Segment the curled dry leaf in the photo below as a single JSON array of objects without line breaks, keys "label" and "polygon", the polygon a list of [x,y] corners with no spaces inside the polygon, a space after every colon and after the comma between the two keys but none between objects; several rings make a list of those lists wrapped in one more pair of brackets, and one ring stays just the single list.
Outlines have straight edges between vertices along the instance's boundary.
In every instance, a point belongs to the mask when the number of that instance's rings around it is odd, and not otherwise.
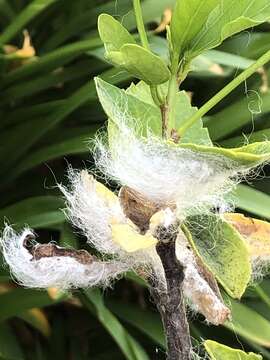
[{"label": "curled dry leaf", "polygon": [[160,206],[133,189],[127,186],[125,186],[120,189],[119,195],[120,203],[126,217],[130,219],[134,224],[138,226],[143,234],[149,227],[149,222],[152,216],[159,210],[160,210]]},{"label": "curled dry leaf", "polygon": [[180,232],[177,243],[176,252],[178,260],[186,267],[184,271],[185,275],[183,286],[185,296],[190,300],[194,309],[204,315],[208,322],[214,325],[219,325],[224,323],[230,316],[230,310],[224,303],[219,291],[218,285],[214,276],[206,267],[199,257],[195,253],[190,246],[187,240],[183,236]]},{"label": "curled dry leaf", "polygon": [[85,250],[77,250],[73,249],[63,248],[51,243],[49,244],[33,244],[35,237],[31,235],[27,235],[24,240],[24,246],[33,257],[32,260],[39,260],[46,257],[66,257],[68,256],[73,258],[80,263],[85,265],[90,264],[97,258],[91,255]]},{"label": "curled dry leaf", "polygon": [[142,235],[137,232],[135,228],[128,224],[111,224],[112,234],[112,239],[124,249],[128,253],[130,253],[145,249],[152,247],[156,245],[157,241],[151,234]]}]

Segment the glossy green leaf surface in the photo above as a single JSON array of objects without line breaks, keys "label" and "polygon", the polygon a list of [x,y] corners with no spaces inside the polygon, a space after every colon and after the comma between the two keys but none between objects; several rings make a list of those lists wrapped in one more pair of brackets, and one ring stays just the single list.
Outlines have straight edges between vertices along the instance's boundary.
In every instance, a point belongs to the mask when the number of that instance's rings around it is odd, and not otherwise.
[{"label": "glossy green leaf surface", "polygon": [[[120,60],[119,65],[123,66],[130,74],[137,78],[145,81],[146,83],[156,85],[161,84],[165,82],[169,79],[170,73],[166,65],[161,58],[157,56],[151,52],[138,45],[132,44],[127,44],[122,46],[119,54]],[[107,55],[110,56],[110,54]]]},{"label": "glossy green leaf surface", "polygon": [[157,56],[150,51],[138,45],[133,37],[122,24],[111,16],[103,13],[99,18],[98,23],[99,34],[106,50],[105,57],[114,64],[125,68],[131,75],[148,83],[157,85],[165,82],[169,79],[170,73],[166,65],[161,58]]},{"label": "glossy green leaf surface", "polygon": [[270,157],[270,141],[265,141],[263,142],[259,142],[236,148],[226,149],[228,148],[202,146],[194,144],[180,144],[181,147],[197,152],[208,154],[215,156],[219,156],[230,159],[234,162],[235,166],[252,167],[258,166],[262,163],[269,161]]},{"label": "glossy green leaf surface", "polygon": [[112,312],[114,313],[124,321],[125,321],[137,328],[155,341],[155,342],[165,348],[165,342],[162,325],[158,315],[154,313],[146,312],[139,307],[133,306],[130,304],[126,304],[119,302],[113,301],[109,301],[108,305]]},{"label": "glossy green leaf surface", "polygon": [[262,357],[253,353],[245,353],[244,351],[236,349],[229,348],[229,347],[211,340],[208,340],[204,342],[204,346],[206,349],[212,360],[262,360]]},{"label": "glossy green leaf surface", "polygon": [[38,197],[29,198],[15,204],[2,209],[0,210],[1,227],[6,222],[13,224],[17,227],[22,227],[27,226],[37,228],[43,227],[47,227],[64,222],[65,221],[65,217],[61,209],[65,205],[60,197],[50,196],[40,196]]},{"label": "glossy green leaf surface", "polygon": [[243,210],[261,217],[266,220],[270,220],[270,196],[263,192],[249,186],[241,184],[240,183],[234,193],[235,197],[234,201],[236,206],[237,207]]},{"label": "glossy green leaf surface", "polygon": [[186,222],[185,229],[186,234],[191,244],[195,251],[202,260],[206,266],[213,274],[224,288],[228,294],[235,298],[240,298],[244,292],[250,279],[251,273],[251,267],[248,250],[243,239],[237,231],[229,224],[214,214],[212,215],[201,215],[188,217]]},{"label": "glossy green leaf surface", "polygon": [[[176,103],[175,105],[176,129],[178,129],[184,124],[186,120],[194,114],[197,110],[196,108],[191,106],[190,100],[185,90],[177,93]],[[201,119],[198,121],[189,128],[181,138],[181,143],[189,143],[201,145],[212,146],[212,144],[207,128],[203,128],[203,124]]]},{"label": "glossy green leaf surface", "polygon": [[105,48],[107,52],[114,51],[119,51],[124,44],[137,44],[134,38],[122,24],[111,16],[107,14],[101,14],[98,19],[98,29],[100,37],[104,44]]},{"label": "glossy green leaf surface", "polygon": [[205,50],[210,49],[217,46],[225,39],[236,33],[259,24],[270,19],[270,5],[268,0],[241,0],[236,3],[232,0],[223,1],[221,0],[177,0],[171,25],[172,42],[176,52],[180,53],[181,57],[185,57],[187,61],[198,55]]},{"label": "glossy green leaf surface", "polygon": [[[177,93],[175,108],[176,124],[176,130],[181,127],[181,126],[190,116],[196,112],[196,108],[191,105],[189,96],[185,91],[181,91]],[[200,145],[206,145],[211,146],[212,144],[208,132],[207,128],[204,128],[201,120],[195,123],[194,125],[189,128],[181,139],[181,143],[192,143]],[[154,102],[151,94],[150,87],[142,81],[137,84],[132,84],[126,91],[127,93],[136,97],[142,101],[148,103],[152,106],[158,108]],[[167,91],[167,84],[163,84],[158,88],[161,95],[165,98]],[[161,114],[159,120],[161,123]]]},{"label": "glossy green leaf surface", "polygon": [[96,314],[99,320],[105,327],[110,334],[114,339],[125,355],[128,360],[149,360],[148,356],[142,348],[137,342],[124,328],[118,320],[110,311],[105,305],[102,298],[101,292],[97,289],[90,291],[84,291],[85,297],[83,298],[87,307],[88,302],[94,307],[94,311]]},{"label": "glossy green leaf surface", "polygon": [[264,317],[257,312],[253,310],[247,306],[237,301],[225,297],[226,302],[230,308],[232,313],[232,320],[225,323],[224,326],[231,330],[231,331],[235,332],[243,338],[262,346],[270,347],[270,322]]},{"label": "glossy green leaf surface", "polygon": [[[247,125],[256,122],[261,113],[265,113],[270,111],[270,96],[269,92],[262,93],[255,90],[257,88],[261,85],[261,82],[256,82],[255,86],[249,89],[247,93],[241,98],[236,100],[226,107],[209,118],[206,123],[212,140],[217,141],[232,134]],[[265,137],[262,139],[265,140]]]},{"label": "glossy green leaf surface", "polygon": [[96,77],[95,82],[99,99],[106,114],[113,123],[117,126],[129,126],[135,128],[137,128],[141,135],[147,136],[146,135],[149,128],[154,134],[159,135],[161,134],[161,121],[160,110],[156,107],[140,100],[138,98],[128,94],[124,91]]}]

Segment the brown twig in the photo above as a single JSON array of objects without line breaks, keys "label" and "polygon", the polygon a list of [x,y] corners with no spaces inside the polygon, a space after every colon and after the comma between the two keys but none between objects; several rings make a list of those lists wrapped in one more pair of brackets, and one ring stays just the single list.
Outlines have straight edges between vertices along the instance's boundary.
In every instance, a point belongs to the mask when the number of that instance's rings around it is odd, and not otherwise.
[{"label": "brown twig", "polygon": [[162,263],[165,275],[166,281],[165,289],[160,289],[160,284],[154,275],[151,280],[152,282],[150,291],[160,313],[162,320],[167,342],[167,360],[191,360],[191,341],[186,314],[185,303],[183,295],[184,267],[179,261],[176,256],[175,248],[175,244],[178,232],[179,224],[177,221],[167,227],[163,226],[158,227],[155,235],[159,242],[156,249]]},{"label": "brown twig", "polygon": [[166,103],[165,103],[160,106],[162,121],[162,137],[165,138],[167,134],[168,117],[169,113],[168,111],[168,107]]},{"label": "brown twig", "polygon": [[161,309],[161,315],[166,336],[167,342],[167,360],[191,360],[191,341],[188,324],[186,316],[185,302],[183,297],[182,286],[184,278],[184,269],[176,257],[175,250],[175,240],[166,243],[160,242],[157,246],[157,252],[162,262],[165,274],[167,286],[167,295],[165,304],[159,305],[159,312]]}]

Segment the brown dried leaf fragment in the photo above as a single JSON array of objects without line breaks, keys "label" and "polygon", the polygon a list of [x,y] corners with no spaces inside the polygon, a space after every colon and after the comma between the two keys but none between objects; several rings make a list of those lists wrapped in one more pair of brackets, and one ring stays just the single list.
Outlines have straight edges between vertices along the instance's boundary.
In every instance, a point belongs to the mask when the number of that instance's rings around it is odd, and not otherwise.
[{"label": "brown dried leaf fragment", "polygon": [[180,135],[178,133],[176,129],[172,129],[171,132],[171,138],[173,142],[177,144],[178,142],[179,144],[180,139]]},{"label": "brown dried leaf fragment", "polygon": [[216,280],[214,276],[205,266],[199,257],[196,257],[196,264],[197,270],[200,275],[207,283],[214,293],[214,297],[210,292],[206,293],[195,287],[194,285],[193,302],[196,298],[196,304],[199,310],[206,318],[210,322],[215,325],[220,325],[230,318],[231,313],[229,308],[225,305],[223,300]]},{"label": "brown dried leaf fragment", "polygon": [[219,289],[215,276],[207,267],[189,243],[187,238],[182,238],[181,232],[178,240],[177,255],[178,257],[185,267],[185,277],[183,285],[185,294],[194,306],[196,311],[204,315],[208,322],[214,325],[220,325],[230,318],[231,312],[224,302]]},{"label": "brown dried leaf fragment", "polygon": [[213,274],[204,264],[199,256],[194,253],[194,255],[196,258],[196,265],[198,272],[201,276],[208,284],[218,298],[222,301],[223,301],[218,285],[218,284]]},{"label": "brown dried leaf fragment", "polygon": [[92,263],[96,260],[96,257],[90,254],[85,250],[79,250],[64,248],[58,246],[54,244],[37,244],[39,243],[34,244],[35,237],[29,234],[24,240],[24,246],[29,252],[33,256],[32,260],[36,261],[41,259],[45,257],[72,257],[80,263],[84,265],[88,265]]},{"label": "brown dried leaf fragment", "polygon": [[150,218],[158,211],[160,210],[160,206],[157,204],[151,201],[136,191],[126,186],[125,186],[120,189],[119,195],[120,203],[124,213],[134,224],[138,226],[142,233],[144,233],[148,230]]}]

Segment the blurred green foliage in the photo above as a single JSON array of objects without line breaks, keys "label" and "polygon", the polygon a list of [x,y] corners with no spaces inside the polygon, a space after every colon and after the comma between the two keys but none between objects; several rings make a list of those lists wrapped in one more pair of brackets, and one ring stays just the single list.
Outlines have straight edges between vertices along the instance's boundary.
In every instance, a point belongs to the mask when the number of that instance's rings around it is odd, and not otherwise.
[{"label": "blurred green foliage", "polygon": [[[53,239],[62,245],[85,246],[83,239],[73,234],[61,210],[65,206],[56,186],[57,182],[66,182],[66,170],[69,164],[75,167],[93,167],[93,162],[89,154],[90,140],[106,120],[97,99],[93,78],[97,74],[110,83],[125,86],[132,81],[126,72],[113,69],[103,58],[103,50],[97,31],[97,18],[100,13],[106,12],[121,20],[130,31],[134,30],[135,26],[131,0],[112,1],[88,0],[0,0],[0,174],[0,215],[1,227],[6,221],[21,229],[26,223],[35,229],[44,243]],[[62,294],[52,289],[45,291],[28,290],[18,287],[10,278],[8,270],[3,266],[0,270],[0,359],[21,360],[71,359],[76,360],[93,359],[128,360],[165,359],[164,341],[160,319],[142,282],[131,273],[104,294],[99,290]],[[267,138],[270,133],[270,92],[268,88],[270,71],[265,67],[225,99],[208,114],[204,121],[215,144],[230,147]],[[200,106],[269,48],[270,34],[270,25],[266,23],[252,31],[246,31],[229,39],[214,51],[209,51],[199,56],[193,63],[193,70],[185,81],[183,87],[192,93],[193,105]],[[270,280],[266,278],[259,286],[250,287],[240,303],[230,299],[234,320],[232,326],[215,328],[207,325],[200,316],[189,314],[194,345],[200,351],[199,343],[203,339],[216,340],[229,346],[262,353],[265,359],[270,359],[270,301]],[[259,176],[245,184],[239,185],[235,193],[235,205],[244,212],[265,219],[270,220],[270,189],[269,170],[267,166]],[[158,24],[165,9],[173,6],[174,0],[143,0],[142,4],[152,49],[166,60],[167,56],[163,33],[157,35],[152,32]],[[24,28],[28,30],[36,55],[24,53],[24,57],[13,47],[22,48]]]}]

